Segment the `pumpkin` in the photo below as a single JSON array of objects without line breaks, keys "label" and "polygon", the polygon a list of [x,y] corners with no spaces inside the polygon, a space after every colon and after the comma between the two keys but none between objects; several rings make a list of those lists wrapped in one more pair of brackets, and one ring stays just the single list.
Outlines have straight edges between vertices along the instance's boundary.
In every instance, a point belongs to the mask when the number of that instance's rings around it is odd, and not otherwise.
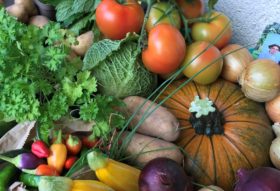
[{"label": "pumpkin", "polygon": [[[201,184],[206,185],[214,184],[228,191],[232,190],[235,182],[235,173],[240,168],[246,168],[250,169],[269,164],[269,150],[271,142],[273,138],[273,134],[269,119],[263,106],[245,97],[239,86],[224,80],[220,79],[209,85],[200,85],[191,81],[173,95],[172,94],[185,80],[176,81],[169,85],[159,98],[159,100],[164,100],[168,95],[172,96],[166,100],[164,104],[179,120],[181,131],[176,144],[185,150],[185,168],[187,172],[194,177],[195,181]],[[203,109],[211,106],[211,100],[213,104],[210,108],[210,112],[201,116],[197,116],[198,112],[193,112],[198,108]],[[193,106],[194,102],[198,97],[202,100],[205,100],[205,103]],[[209,101],[204,99],[209,98]]]}]

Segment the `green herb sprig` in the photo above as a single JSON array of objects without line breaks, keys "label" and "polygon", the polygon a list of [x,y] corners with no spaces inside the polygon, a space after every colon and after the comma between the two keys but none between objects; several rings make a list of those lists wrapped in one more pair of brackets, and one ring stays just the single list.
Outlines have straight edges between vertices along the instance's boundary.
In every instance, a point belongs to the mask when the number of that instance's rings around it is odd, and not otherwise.
[{"label": "green herb sprig", "polygon": [[[4,8],[0,8],[0,111],[1,121],[8,121],[16,120],[18,122],[35,120],[40,128],[39,133],[40,138],[47,142],[49,131],[54,126],[54,122],[58,120],[69,113],[70,108],[74,106],[81,109],[80,118],[85,121],[95,121],[97,125],[94,128],[96,133],[96,137],[107,136],[111,131],[110,129],[118,126],[123,123],[124,119],[122,115],[112,108],[120,105],[120,101],[111,96],[95,96],[97,89],[97,82],[94,76],[87,70],[82,70],[82,62],[80,58],[69,58],[71,44],[75,43],[75,39],[73,35],[67,31],[62,29],[59,24],[52,22],[41,29],[34,26],[26,26],[7,14]],[[112,115],[114,115],[114,121],[112,121]]]}]

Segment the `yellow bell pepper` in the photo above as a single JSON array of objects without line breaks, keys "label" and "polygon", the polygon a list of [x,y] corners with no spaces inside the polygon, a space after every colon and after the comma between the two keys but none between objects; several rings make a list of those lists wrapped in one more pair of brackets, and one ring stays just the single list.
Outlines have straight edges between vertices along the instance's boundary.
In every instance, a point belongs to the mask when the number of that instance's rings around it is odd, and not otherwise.
[{"label": "yellow bell pepper", "polygon": [[140,174],[140,170],[138,169],[123,163],[110,159],[101,153],[96,151],[91,151],[87,156],[87,158],[90,168],[95,171],[97,178],[102,182],[111,187],[117,191],[138,191],[138,181]]}]

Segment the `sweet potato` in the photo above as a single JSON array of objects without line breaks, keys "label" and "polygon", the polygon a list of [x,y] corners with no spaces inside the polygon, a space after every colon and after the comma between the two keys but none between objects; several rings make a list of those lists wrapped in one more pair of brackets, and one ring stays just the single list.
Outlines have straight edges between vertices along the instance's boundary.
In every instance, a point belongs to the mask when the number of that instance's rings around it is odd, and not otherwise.
[{"label": "sweet potato", "polygon": [[[171,113],[165,108],[165,107],[161,106],[160,107],[147,117],[143,123],[138,127],[137,132],[150,136],[151,136],[163,139],[167,141],[174,141],[178,138],[179,134],[179,123],[175,116]],[[146,99],[138,96],[130,96],[124,99],[126,106],[125,112],[128,118],[136,111],[138,107],[143,104],[145,100]],[[151,101],[148,101],[140,110],[131,122],[129,127],[135,127],[142,117],[147,111],[150,105],[152,104],[151,108],[150,109],[151,112],[157,105],[155,102],[153,105]]]},{"label": "sweet potato", "polygon": [[[183,155],[179,149],[175,144],[156,138],[143,135],[136,133],[134,133],[126,149],[126,155],[132,157],[130,159],[140,166],[143,166],[151,160],[160,157],[166,157],[172,159],[178,163],[179,164],[181,164],[183,159]],[[124,137],[128,137],[128,132],[124,132],[123,141],[124,139],[125,141]]]}]

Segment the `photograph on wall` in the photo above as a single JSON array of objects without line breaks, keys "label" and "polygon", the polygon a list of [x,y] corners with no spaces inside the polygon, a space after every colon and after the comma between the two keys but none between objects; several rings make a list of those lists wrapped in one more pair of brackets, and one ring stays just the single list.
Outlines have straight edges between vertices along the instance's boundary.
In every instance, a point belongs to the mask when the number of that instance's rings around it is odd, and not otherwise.
[{"label": "photograph on wall", "polygon": [[268,34],[266,39],[265,40],[263,44],[260,48],[261,51],[258,57],[260,59],[268,59],[272,60],[277,63],[280,64],[280,34],[275,34],[271,33],[269,34]]}]

